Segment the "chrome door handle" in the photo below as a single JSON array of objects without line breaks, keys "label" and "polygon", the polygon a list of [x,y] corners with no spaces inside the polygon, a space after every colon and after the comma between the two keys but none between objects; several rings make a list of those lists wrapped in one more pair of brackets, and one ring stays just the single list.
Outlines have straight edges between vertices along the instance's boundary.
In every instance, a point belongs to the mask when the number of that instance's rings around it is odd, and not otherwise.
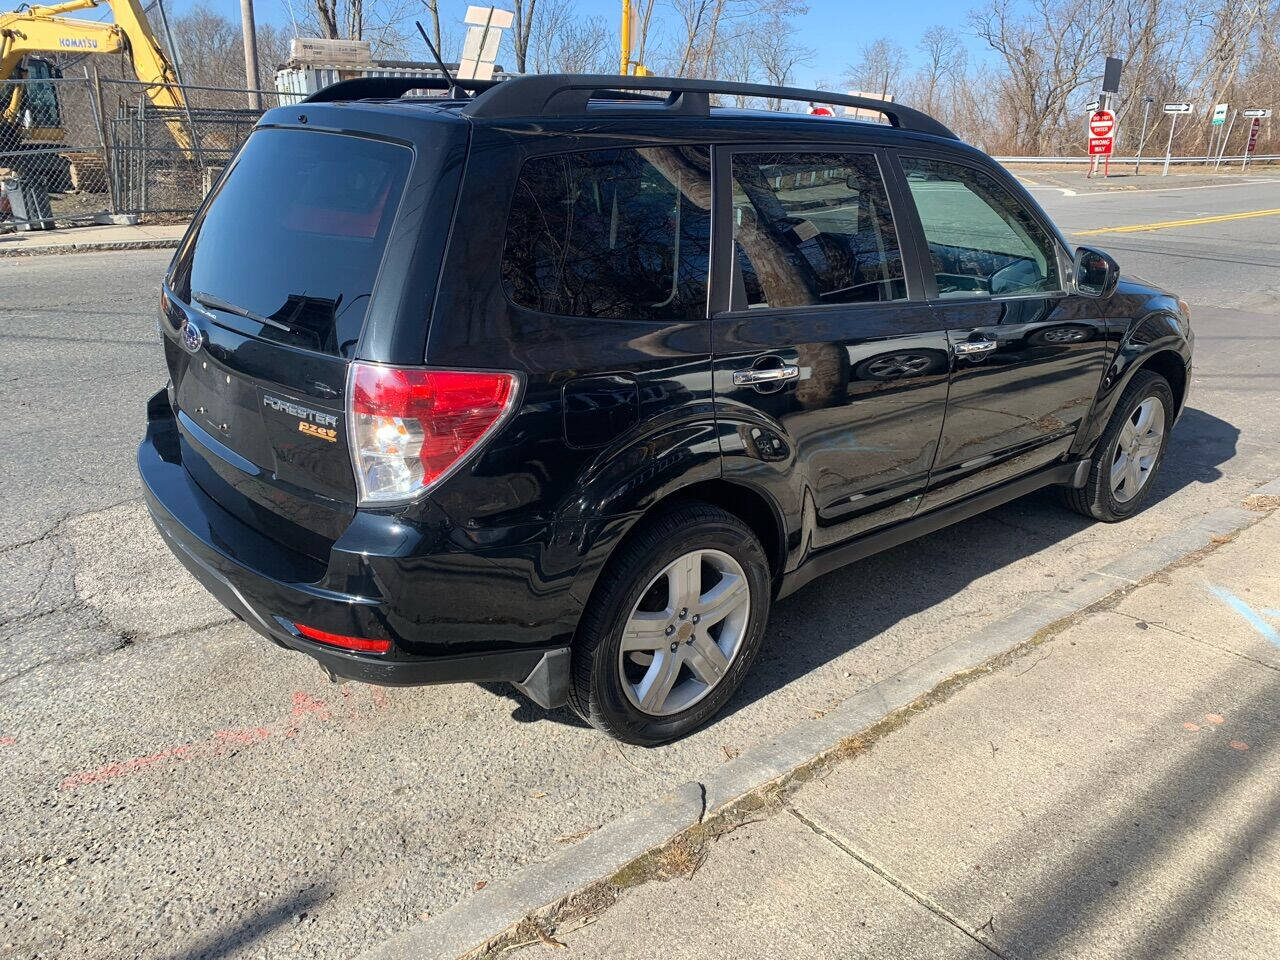
[{"label": "chrome door handle", "polygon": [[995,350],[998,345],[997,340],[975,340],[963,341],[955,344],[953,349],[957,356],[967,356],[982,355]]},{"label": "chrome door handle", "polygon": [[734,385],[741,386],[766,384],[783,382],[796,379],[800,376],[800,369],[797,365],[785,364],[780,366],[752,368],[734,371],[732,377]]}]

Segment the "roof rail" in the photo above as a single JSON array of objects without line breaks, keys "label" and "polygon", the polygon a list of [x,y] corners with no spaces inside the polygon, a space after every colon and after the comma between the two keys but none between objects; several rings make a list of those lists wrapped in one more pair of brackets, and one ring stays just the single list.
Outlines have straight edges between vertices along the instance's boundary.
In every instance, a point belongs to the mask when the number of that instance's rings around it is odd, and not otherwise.
[{"label": "roof rail", "polygon": [[504,81],[492,80],[456,80],[452,85],[444,77],[414,76],[376,76],[352,78],[330,85],[307,97],[302,103],[319,103],[368,99],[396,99],[413,89],[441,90],[447,92],[455,87],[475,92],[486,91]]},{"label": "roof rail", "polygon": [[[923,112],[893,102],[816,90],[724,81],[645,76],[548,74],[515,76],[489,87],[475,97],[463,110],[466,115],[479,119],[571,117],[586,115],[591,99],[634,100],[636,91],[660,91],[670,93],[665,102],[670,115],[708,116],[710,108],[709,95],[747,96],[771,99],[847,106],[884,114],[895,128],[951,139],[959,139],[946,126]],[[624,105],[615,109],[626,110]]]}]

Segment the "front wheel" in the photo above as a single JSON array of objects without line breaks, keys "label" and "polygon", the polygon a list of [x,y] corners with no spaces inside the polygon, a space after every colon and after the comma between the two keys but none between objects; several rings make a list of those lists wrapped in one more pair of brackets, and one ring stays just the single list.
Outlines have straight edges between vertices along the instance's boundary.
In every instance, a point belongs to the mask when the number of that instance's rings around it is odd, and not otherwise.
[{"label": "front wheel", "polygon": [[760,649],[772,597],[768,562],[756,535],[736,516],[708,504],[686,502],[646,521],[611,559],[582,618],[572,653],[571,704],[586,721],[621,741],[642,745],[656,745],[687,735],[717,713],[741,683]]},{"label": "front wheel", "polygon": [[1151,498],[1156,476],[1163,460],[1173,422],[1175,404],[1171,388],[1163,377],[1151,371],[1144,370],[1138,372],[1123,393],[1107,428],[1098,443],[1092,458],[1087,483],[1082,489],[1066,491],[1066,502],[1078,512],[1101,521],[1114,522],[1125,519],[1140,511]]}]

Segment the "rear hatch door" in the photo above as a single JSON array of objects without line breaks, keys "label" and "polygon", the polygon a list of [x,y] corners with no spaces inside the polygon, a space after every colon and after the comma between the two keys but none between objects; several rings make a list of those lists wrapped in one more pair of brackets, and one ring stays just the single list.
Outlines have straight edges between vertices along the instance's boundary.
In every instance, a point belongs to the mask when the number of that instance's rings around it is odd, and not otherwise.
[{"label": "rear hatch door", "polygon": [[355,513],[357,494],[348,446],[344,403],[349,362],[355,357],[415,153],[408,145],[375,138],[308,130],[264,128],[251,136],[178,252],[166,286],[163,304],[166,355],[188,471],[207,494],[247,523],[300,552],[323,559]]}]

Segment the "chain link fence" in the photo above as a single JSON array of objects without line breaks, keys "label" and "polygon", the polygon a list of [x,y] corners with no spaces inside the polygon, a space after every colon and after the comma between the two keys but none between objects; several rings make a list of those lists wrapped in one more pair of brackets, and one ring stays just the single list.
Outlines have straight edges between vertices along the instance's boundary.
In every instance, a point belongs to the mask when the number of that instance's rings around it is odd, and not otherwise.
[{"label": "chain link fence", "polygon": [[101,81],[104,101],[110,109],[106,122],[106,140],[113,213],[145,215],[151,220],[184,219],[194,212],[207,191],[251,131],[263,111],[278,105],[280,97],[275,92],[259,91],[261,109],[250,105],[250,91],[225,88],[186,86],[181,88],[183,107],[162,109],[153,105],[146,85],[137,81]]},{"label": "chain link fence", "polygon": [[60,223],[88,222],[109,206],[107,172],[102,123],[92,84],[88,79],[70,78],[55,80],[17,80],[0,85],[0,228],[41,229]]},{"label": "chain link fence", "polygon": [[[282,97],[274,91],[258,91],[253,107],[253,93],[249,90],[186,85],[168,87],[169,97],[157,96],[164,89],[133,80],[61,78],[54,80],[21,80],[0,86],[0,229],[32,230],[92,222],[116,222],[119,216],[134,216],[156,222],[184,220],[194,212],[212,184],[250,132],[263,111],[278,105]],[[156,99],[174,101],[178,106],[157,107]]]}]

